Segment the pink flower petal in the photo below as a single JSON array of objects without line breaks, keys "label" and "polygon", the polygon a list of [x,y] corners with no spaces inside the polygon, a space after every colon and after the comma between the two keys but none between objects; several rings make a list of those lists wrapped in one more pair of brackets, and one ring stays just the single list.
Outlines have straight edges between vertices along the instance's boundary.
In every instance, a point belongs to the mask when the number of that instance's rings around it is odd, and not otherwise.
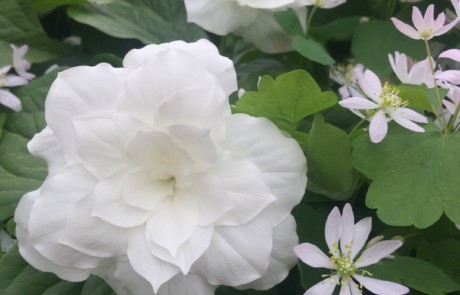
[{"label": "pink flower petal", "polygon": [[293,248],[295,253],[299,258],[301,260],[308,265],[315,268],[326,268],[331,269],[331,262],[330,258],[323,253],[317,246],[309,243],[303,243]]},{"label": "pink flower petal", "polygon": [[406,294],[410,291],[408,288],[402,285],[396,283],[375,279],[362,276],[358,275],[353,275],[353,279],[354,278],[367,289],[372,292],[378,295],[398,295]]},{"label": "pink flower petal", "polygon": [[334,275],[318,283],[309,289],[303,294],[306,295],[331,295],[333,292],[338,282],[340,276]]},{"label": "pink flower petal", "polygon": [[458,62],[460,62],[460,49],[450,49],[443,52],[439,55],[439,58],[448,58]]},{"label": "pink flower petal", "polygon": [[376,74],[369,70],[366,70],[363,75],[359,78],[359,84],[362,89],[368,97],[379,104],[380,100],[379,95],[380,95],[382,91],[381,82],[377,76]]},{"label": "pink flower petal", "polygon": [[344,207],[342,214],[342,234],[340,239],[340,243],[342,254],[351,254],[351,249],[354,232],[354,216],[351,205],[347,203]]},{"label": "pink flower petal", "polygon": [[370,138],[373,143],[377,143],[381,142],[386,135],[388,127],[387,122],[387,120],[383,111],[378,111],[373,117],[370,123],[369,130]]},{"label": "pink flower petal", "polygon": [[372,224],[372,219],[370,216],[359,221],[354,227],[354,233],[353,242],[352,246],[351,259],[354,259],[359,252],[361,250],[368,238],[371,230]]},{"label": "pink flower petal", "polygon": [[392,253],[404,244],[400,241],[394,240],[388,240],[386,241],[382,241],[365,250],[361,256],[355,261],[355,266],[359,268],[367,266],[376,263],[387,256]]},{"label": "pink flower petal", "polygon": [[460,71],[458,70],[448,70],[440,73],[436,74],[436,77],[437,79],[449,82],[453,84],[460,84]]},{"label": "pink flower petal", "polygon": [[[415,28],[416,28],[418,32],[423,31],[428,27],[432,23],[428,24],[427,18],[429,7],[427,10],[425,14],[425,17],[423,17],[420,10],[415,6],[413,6],[412,15],[412,20]],[[433,19],[433,16],[430,18]],[[431,14],[433,15],[433,11]]]},{"label": "pink flower petal", "polygon": [[337,255],[340,253],[336,253],[338,245],[339,240],[342,233],[342,218],[339,210],[336,206],[330,213],[326,221],[325,228],[325,237],[328,247],[330,251]]},{"label": "pink flower petal", "polygon": [[338,101],[340,105],[345,108],[354,109],[375,109],[379,107],[379,105],[365,98],[359,97],[351,97]]},{"label": "pink flower petal", "polygon": [[405,117],[404,114],[402,114],[395,112],[390,112],[389,114],[394,121],[403,127],[412,131],[417,132],[424,132],[425,130],[421,127],[414,123],[410,120]]},{"label": "pink flower petal", "polygon": [[402,33],[407,36],[413,39],[419,40],[423,39],[422,38],[417,30],[416,30],[411,26],[405,23],[394,17],[391,18],[391,19],[396,28]]}]

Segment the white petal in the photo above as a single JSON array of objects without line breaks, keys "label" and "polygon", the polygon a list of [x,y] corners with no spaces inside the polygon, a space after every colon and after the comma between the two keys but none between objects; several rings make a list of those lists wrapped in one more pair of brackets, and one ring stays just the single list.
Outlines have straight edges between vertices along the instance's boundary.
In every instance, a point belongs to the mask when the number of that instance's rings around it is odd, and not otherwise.
[{"label": "white petal", "polygon": [[161,286],[156,295],[214,295],[214,292],[217,287],[206,282],[206,280],[199,276],[191,274],[185,275],[179,274],[174,277]]},{"label": "white petal", "polygon": [[450,49],[443,52],[439,55],[439,58],[448,58],[458,62],[460,62],[460,49]]},{"label": "white petal", "polygon": [[367,240],[369,235],[372,228],[372,219],[370,216],[359,221],[354,227],[354,232],[352,248],[351,255],[351,259],[353,260],[362,248]]},{"label": "white petal", "polygon": [[370,98],[375,102],[379,103],[380,101],[379,97],[382,91],[381,83],[379,78],[378,78],[376,74],[369,70],[366,70],[363,75],[358,78],[358,81],[360,86],[367,96]]},{"label": "white petal", "polygon": [[389,112],[390,117],[397,123],[405,128],[406,128],[415,132],[424,132],[424,129],[411,121],[412,120],[407,119],[404,114],[405,112],[404,110],[398,111],[401,109],[399,109],[396,111]]},{"label": "white petal", "polygon": [[[237,88],[236,75],[232,60],[220,55],[216,46],[209,41],[204,39],[201,39],[194,43],[187,43],[183,41],[176,41],[159,45],[153,44],[147,46],[140,49],[134,49],[127,53],[123,61],[124,67],[131,68],[136,68],[142,65],[150,58],[161,51],[173,48],[179,49],[191,55],[200,62],[200,66],[204,67],[212,74],[216,77],[218,82],[224,90],[224,91],[227,96],[234,92]],[[199,1],[194,1],[193,5]]]},{"label": "white petal", "polygon": [[116,69],[107,64],[100,64],[94,67],[75,67],[59,73],[57,78],[53,83],[49,91],[45,104],[45,114],[48,125],[56,135],[56,140],[61,146],[68,161],[72,162],[80,160],[76,150],[75,134],[72,122],[73,118],[81,116],[89,116],[103,112],[110,112],[117,108],[118,101],[122,91],[122,77],[128,73],[125,69]]},{"label": "white petal", "polygon": [[383,111],[379,110],[373,117],[371,120],[369,128],[370,137],[372,142],[374,143],[378,143],[383,140],[383,139],[386,135],[388,127],[387,120]]},{"label": "white petal", "polygon": [[349,287],[350,287],[351,295],[362,295],[362,293],[360,289],[358,287],[356,283],[352,280],[351,279],[348,283]]},{"label": "white petal", "polygon": [[49,127],[45,127],[40,133],[35,134],[33,138],[28,142],[27,147],[30,152],[35,156],[45,159],[48,165],[49,174],[53,174],[55,170],[62,166],[66,164],[66,162],[61,148],[57,142],[53,131]]},{"label": "white petal", "polygon": [[367,289],[375,294],[380,295],[399,295],[406,294],[410,291],[408,288],[402,285],[395,283],[371,278],[358,275],[353,275],[354,278]]},{"label": "white petal", "polygon": [[151,284],[155,292],[166,282],[180,272],[179,268],[171,264],[161,260],[155,257],[148,246],[145,233],[143,227],[138,227],[130,232],[127,253],[130,263],[135,271]]},{"label": "white petal", "polygon": [[198,224],[199,219],[198,210],[194,199],[189,197],[185,191],[177,191],[173,197],[165,198],[157,211],[153,213],[147,222],[146,231],[146,237],[152,242],[168,250],[172,256],[175,256],[179,247],[190,238]]},{"label": "white petal", "polygon": [[351,291],[349,286],[350,285],[346,283],[342,283],[341,286],[339,295],[351,295]]},{"label": "white petal", "polygon": [[427,118],[423,115],[411,109],[405,108],[398,108],[396,111],[397,113],[407,119],[415,122],[424,123],[428,123],[428,122]]},{"label": "white petal", "polygon": [[349,97],[338,102],[341,106],[346,108],[353,109],[375,109],[379,107],[380,106],[376,103],[371,101],[365,98],[359,97]]},{"label": "white petal", "polygon": [[361,256],[355,261],[355,266],[359,268],[370,265],[376,263],[387,256],[392,253],[404,244],[400,241],[392,240],[382,241],[365,250]]},{"label": "white petal", "polygon": [[[13,87],[20,86],[28,84],[29,81],[26,79],[22,77],[13,75],[8,75],[3,79],[7,81],[3,81],[3,86],[8,87]],[[1,80],[1,75],[0,78]]]},{"label": "white petal", "polygon": [[335,207],[330,213],[326,221],[325,228],[325,237],[329,250],[337,256],[341,254],[338,253],[339,241],[340,237],[342,233],[342,218],[339,209]]},{"label": "white petal", "polygon": [[351,256],[352,247],[352,243],[354,235],[354,216],[351,205],[348,202],[344,207],[342,213],[342,233],[340,239],[340,244],[342,255],[346,255],[350,254]]},{"label": "white petal", "polygon": [[449,83],[456,84],[460,84],[460,71],[458,70],[447,70],[440,73],[436,74],[436,78],[440,80],[448,81]]},{"label": "white petal", "polygon": [[411,26],[405,23],[394,17],[392,17],[391,20],[395,26],[400,32],[409,37],[413,39],[419,40],[423,38],[419,35],[421,34]]},{"label": "white petal", "polygon": [[264,118],[256,118],[243,114],[236,114],[227,118],[226,123],[226,140],[225,149],[229,151],[237,157],[248,160],[255,164],[261,172],[265,183],[268,184],[271,194],[277,198],[277,201],[272,204],[271,215],[271,219],[276,226],[289,215],[293,207],[299,203],[305,193],[306,179],[306,160],[303,152],[296,141],[283,135],[273,123]]},{"label": "white petal", "polygon": [[336,275],[333,275],[328,278],[318,283],[307,290],[304,294],[305,295],[331,295],[336,287],[340,277]]},{"label": "white petal", "polygon": [[317,246],[309,243],[304,243],[294,247],[294,251],[296,254],[303,262],[312,267],[319,268],[332,268],[331,259],[323,253]]},{"label": "white petal", "polygon": [[261,216],[244,225],[236,227],[217,227],[213,236],[211,244],[207,250],[199,260],[192,266],[191,273],[195,273],[205,277],[210,284],[219,285],[237,286],[251,282],[262,277],[267,271],[270,260],[272,248],[273,232],[272,227],[266,216]]},{"label": "white petal", "polygon": [[298,260],[293,251],[289,251],[285,249],[292,249],[299,243],[296,231],[296,224],[292,215],[289,215],[282,223],[273,229],[273,247],[268,268],[265,274],[260,278],[250,283],[234,287],[238,289],[247,289],[266,290],[271,288],[283,281],[288,275],[291,268],[294,267]]},{"label": "white petal", "polygon": [[22,110],[22,106],[21,102],[18,97],[15,96],[15,95],[8,91],[0,89],[0,104],[1,104],[15,111],[19,111]]}]

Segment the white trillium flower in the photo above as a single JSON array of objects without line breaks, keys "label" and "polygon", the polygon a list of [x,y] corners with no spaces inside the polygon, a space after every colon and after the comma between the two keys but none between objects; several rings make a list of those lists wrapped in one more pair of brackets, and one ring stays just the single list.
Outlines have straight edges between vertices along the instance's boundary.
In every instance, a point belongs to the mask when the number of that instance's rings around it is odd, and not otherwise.
[{"label": "white trillium flower", "polygon": [[15,214],[20,253],[32,265],[40,270],[52,272],[68,281],[83,281],[93,273],[105,279],[118,294],[210,295],[219,284],[241,288],[267,289],[282,281],[296,262],[292,247],[298,243],[294,220],[290,213],[293,207],[301,201],[306,185],[306,162],[302,151],[295,140],[287,137],[269,120],[241,114],[231,115],[228,95],[237,90],[236,74],[231,61],[219,55],[216,47],[204,39],[191,44],[180,41],[130,51],[123,60],[123,69],[101,64],[94,67],[81,66],[61,72],[51,87],[46,102],[47,127],[33,138],[28,146],[31,153],[48,161],[49,174],[42,186],[22,197]]},{"label": "white trillium flower", "polygon": [[247,41],[254,44],[258,48],[263,51],[269,53],[278,53],[292,50],[291,43],[292,39],[279,25],[276,21],[273,15],[275,11],[281,11],[291,8],[295,10],[303,24],[306,17],[306,9],[304,6],[304,0],[185,0],[188,21],[195,23],[207,31],[220,35],[226,35],[230,33],[240,36]]},{"label": "white trillium flower", "polygon": [[13,50],[13,66],[18,75],[25,79],[30,80],[34,79],[35,75],[31,73],[27,72],[31,68],[31,64],[24,57],[28,50],[28,45],[23,45],[19,47],[14,46],[16,45],[10,45]]},{"label": "white trillium flower", "polygon": [[[369,133],[372,142],[377,143],[383,140],[386,135],[388,127],[388,120],[393,120],[400,125],[410,130],[417,132],[424,132],[424,129],[413,122],[424,123],[428,122],[426,117],[410,109],[405,107],[406,103],[398,95],[398,90],[387,83],[383,87],[378,77],[371,70],[366,70],[358,79],[360,87],[370,99],[358,96],[351,97],[338,102],[343,107],[355,110],[362,110],[366,111],[373,110],[373,112],[367,115],[370,120]],[[389,117],[387,120],[387,114]]]},{"label": "white trillium flower", "polygon": [[390,64],[394,72],[398,78],[401,82],[407,84],[420,85],[425,84],[427,87],[432,88],[435,86],[428,58],[427,58],[422,61],[414,63],[410,58],[403,53],[395,52],[394,57],[390,54],[388,55]]},{"label": "white trillium flower", "polygon": [[316,245],[308,243],[304,243],[295,247],[294,251],[299,258],[310,267],[331,269],[333,273],[324,280],[307,290],[304,295],[331,295],[338,284],[340,287],[340,295],[356,295],[363,294],[359,286],[363,286],[374,294],[383,295],[397,295],[409,293],[408,287],[395,283],[371,278],[364,276],[365,272],[358,269],[377,263],[400,247],[403,243],[398,240],[376,241],[359,255],[367,240],[372,227],[372,218],[368,217],[361,220],[355,224],[353,212],[350,205],[346,204],[341,215],[339,210],[336,206],[328,216],[325,227],[325,236],[331,257],[326,256]]}]

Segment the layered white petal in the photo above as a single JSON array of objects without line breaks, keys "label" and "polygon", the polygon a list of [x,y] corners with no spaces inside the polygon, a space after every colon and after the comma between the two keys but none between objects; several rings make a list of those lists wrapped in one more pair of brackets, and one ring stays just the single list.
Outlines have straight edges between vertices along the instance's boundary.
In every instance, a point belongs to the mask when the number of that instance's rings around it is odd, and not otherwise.
[{"label": "layered white petal", "polygon": [[395,283],[371,278],[358,275],[353,275],[354,278],[367,289],[375,294],[380,295],[399,295],[406,294],[410,291],[408,288],[402,285]]}]

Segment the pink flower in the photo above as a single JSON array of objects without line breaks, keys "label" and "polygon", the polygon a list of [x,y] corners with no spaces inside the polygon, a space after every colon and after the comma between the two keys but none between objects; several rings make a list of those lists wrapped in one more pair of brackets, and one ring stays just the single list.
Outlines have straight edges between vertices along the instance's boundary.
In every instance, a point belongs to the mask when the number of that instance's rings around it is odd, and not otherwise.
[{"label": "pink flower", "polygon": [[403,53],[395,52],[394,58],[391,54],[388,55],[391,66],[394,72],[398,78],[402,83],[409,84],[419,85],[424,84],[430,88],[434,87],[434,83],[432,75],[430,68],[430,64],[428,58],[422,61],[415,63],[408,57]]},{"label": "pink flower", "polygon": [[[359,110],[364,110],[370,119],[370,124],[369,128],[370,138],[372,142],[377,143],[383,140],[386,135],[388,127],[388,121],[392,119],[397,123],[405,128],[409,129],[416,132],[424,132],[424,129],[413,122],[428,123],[426,117],[410,109],[406,108],[407,102],[403,101],[398,95],[398,90],[387,83],[385,83],[383,87],[378,77],[371,70],[366,70],[363,75],[359,76],[358,81],[360,86],[363,91],[369,98],[358,96],[347,98],[339,102],[340,106],[350,109],[354,111]],[[373,112],[368,111],[373,109]]]},{"label": "pink flower", "polygon": [[331,257],[326,256],[317,246],[309,243],[304,243],[295,247],[294,251],[301,260],[308,265],[315,268],[324,268],[331,269],[333,273],[324,280],[307,290],[303,295],[328,295],[332,294],[337,285],[341,286],[340,294],[351,294],[356,295],[362,293],[358,286],[362,285],[374,294],[397,295],[409,293],[409,288],[396,283],[365,277],[365,270],[359,275],[359,268],[368,266],[378,262],[392,253],[404,243],[398,240],[379,241],[372,245],[369,243],[368,248],[363,251],[361,255],[357,258],[367,239],[371,230],[372,225],[372,221],[371,217],[364,218],[355,224],[352,208],[349,204],[346,204],[341,215],[339,210],[336,206],[328,216],[325,227],[325,236]]},{"label": "pink flower", "polygon": [[436,36],[442,35],[448,31],[454,26],[455,26],[458,20],[456,20],[444,26],[445,20],[445,14],[441,12],[435,20],[434,17],[434,5],[432,4],[428,6],[428,7],[424,16],[423,17],[419,9],[415,6],[413,7],[412,18],[413,23],[414,27],[407,24],[394,17],[390,18],[396,27],[400,32],[413,39],[420,40],[428,40]]}]

